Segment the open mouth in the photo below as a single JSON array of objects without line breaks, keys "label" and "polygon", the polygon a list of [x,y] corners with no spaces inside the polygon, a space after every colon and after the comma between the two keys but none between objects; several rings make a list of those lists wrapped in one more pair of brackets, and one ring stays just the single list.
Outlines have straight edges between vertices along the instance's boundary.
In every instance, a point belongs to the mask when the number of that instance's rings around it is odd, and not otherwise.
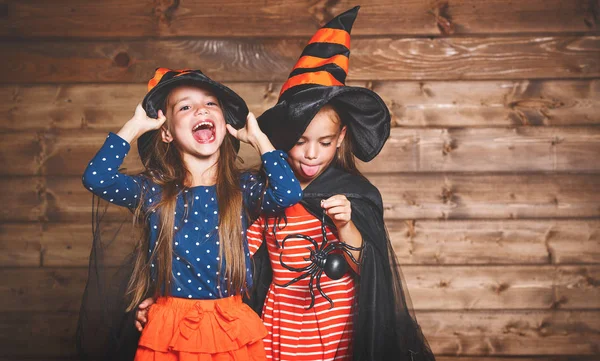
[{"label": "open mouth", "polygon": [[215,128],[214,123],[210,120],[205,120],[196,124],[192,129],[192,132],[194,139],[200,143],[209,143],[215,140]]}]

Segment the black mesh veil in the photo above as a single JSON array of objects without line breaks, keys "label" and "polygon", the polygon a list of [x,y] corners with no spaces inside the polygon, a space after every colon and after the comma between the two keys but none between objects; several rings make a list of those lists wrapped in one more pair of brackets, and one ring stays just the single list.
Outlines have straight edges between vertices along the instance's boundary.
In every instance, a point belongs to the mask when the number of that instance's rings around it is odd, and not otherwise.
[{"label": "black mesh veil", "polygon": [[80,360],[133,360],[140,334],[134,326],[135,312],[125,312],[129,302],[126,295],[127,285],[132,272],[135,252],[140,251],[137,245],[141,233],[137,231],[133,221],[133,214],[127,209],[112,205],[94,195],[92,199],[92,248],[90,253],[88,278],[81,305],[77,330],[77,348]]},{"label": "black mesh veil", "polygon": [[[347,173],[331,166],[305,188],[302,203],[308,211],[320,219],[322,212],[320,201],[336,194],[344,194],[352,203],[352,220],[363,236],[364,246],[361,256],[360,275],[356,277],[356,293],[354,310],[353,359],[357,361],[434,361],[435,359],[414,315],[411,302],[383,220],[383,205],[379,191],[364,178]],[[257,312],[261,314],[272,272],[265,242],[261,246],[254,256],[255,270],[254,289],[251,295],[250,304]],[[330,227],[334,227],[332,222],[326,216],[326,222]]]}]

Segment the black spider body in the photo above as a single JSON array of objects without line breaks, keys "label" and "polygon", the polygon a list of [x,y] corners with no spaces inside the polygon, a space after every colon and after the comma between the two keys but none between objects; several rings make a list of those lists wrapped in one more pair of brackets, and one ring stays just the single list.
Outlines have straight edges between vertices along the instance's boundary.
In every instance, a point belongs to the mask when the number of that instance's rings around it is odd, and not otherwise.
[{"label": "black spider body", "polygon": [[282,259],[283,252],[280,253],[280,264],[285,268],[294,272],[304,272],[303,274],[282,285],[277,286],[286,287],[305,278],[310,277],[309,284],[309,289],[311,297],[311,304],[305,309],[311,309],[314,305],[315,299],[313,285],[314,284],[319,292],[330,304],[331,309],[333,306],[333,301],[325,294],[321,288],[320,281],[323,272],[330,278],[335,280],[339,279],[347,272],[348,264],[344,256],[334,251],[340,250],[347,254],[352,261],[358,265],[359,263],[350,252],[350,250],[359,251],[364,247],[354,247],[340,241],[333,243],[329,242],[326,237],[325,218],[324,213],[321,222],[322,241],[320,245],[312,237],[301,234],[291,234],[285,237],[281,243],[281,248],[284,249],[286,240],[293,238],[300,238],[309,241],[315,248],[306,247],[310,252],[310,256],[304,260],[312,262],[308,265],[300,268],[290,266],[285,264]]}]

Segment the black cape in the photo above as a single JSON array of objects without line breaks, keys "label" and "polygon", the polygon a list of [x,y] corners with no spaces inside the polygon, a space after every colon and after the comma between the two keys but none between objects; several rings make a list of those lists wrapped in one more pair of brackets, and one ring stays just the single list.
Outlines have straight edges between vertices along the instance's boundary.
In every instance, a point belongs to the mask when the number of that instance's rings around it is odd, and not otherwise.
[{"label": "black cape", "polygon": [[[354,360],[367,361],[393,360],[408,361],[431,361],[436,360],[412,312],[409,295],[404,286],[399,267],[387,233],[383,218],[383,202],[378,189],[362,176],[352,175],[331,165],[304,190],[302,205],[320,220],[322,213],[320,201],[337,194],[343,194],[350,200],[352,207],[352,220],[363,237],[364,248],[361,255],[360,274],[356,279],[357,290],[355,300],[353,355]],[[247,302],[260,316],[272,278],[272,271],[265,241],[253,256],[254,264],[254,287]],[[327,226],[333,227],[331,220],[326,217]]]}]

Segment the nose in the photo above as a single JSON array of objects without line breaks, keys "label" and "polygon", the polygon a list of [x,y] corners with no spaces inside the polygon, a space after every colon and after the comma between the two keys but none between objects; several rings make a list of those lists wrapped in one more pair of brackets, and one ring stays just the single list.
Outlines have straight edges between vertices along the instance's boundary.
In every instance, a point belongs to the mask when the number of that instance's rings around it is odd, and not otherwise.
[{"label": "nose", "polygon": [[209,113],[208,109],[207,109],[203,107],[199,107],[197,110],[196,114],[199,115],[208,115]]},{"label": "nose", "polygon": [[318,155],[317,146],[313,144],[308,144],[305,150],[304,157],[309,160],[313,160],[317,158]]}]

